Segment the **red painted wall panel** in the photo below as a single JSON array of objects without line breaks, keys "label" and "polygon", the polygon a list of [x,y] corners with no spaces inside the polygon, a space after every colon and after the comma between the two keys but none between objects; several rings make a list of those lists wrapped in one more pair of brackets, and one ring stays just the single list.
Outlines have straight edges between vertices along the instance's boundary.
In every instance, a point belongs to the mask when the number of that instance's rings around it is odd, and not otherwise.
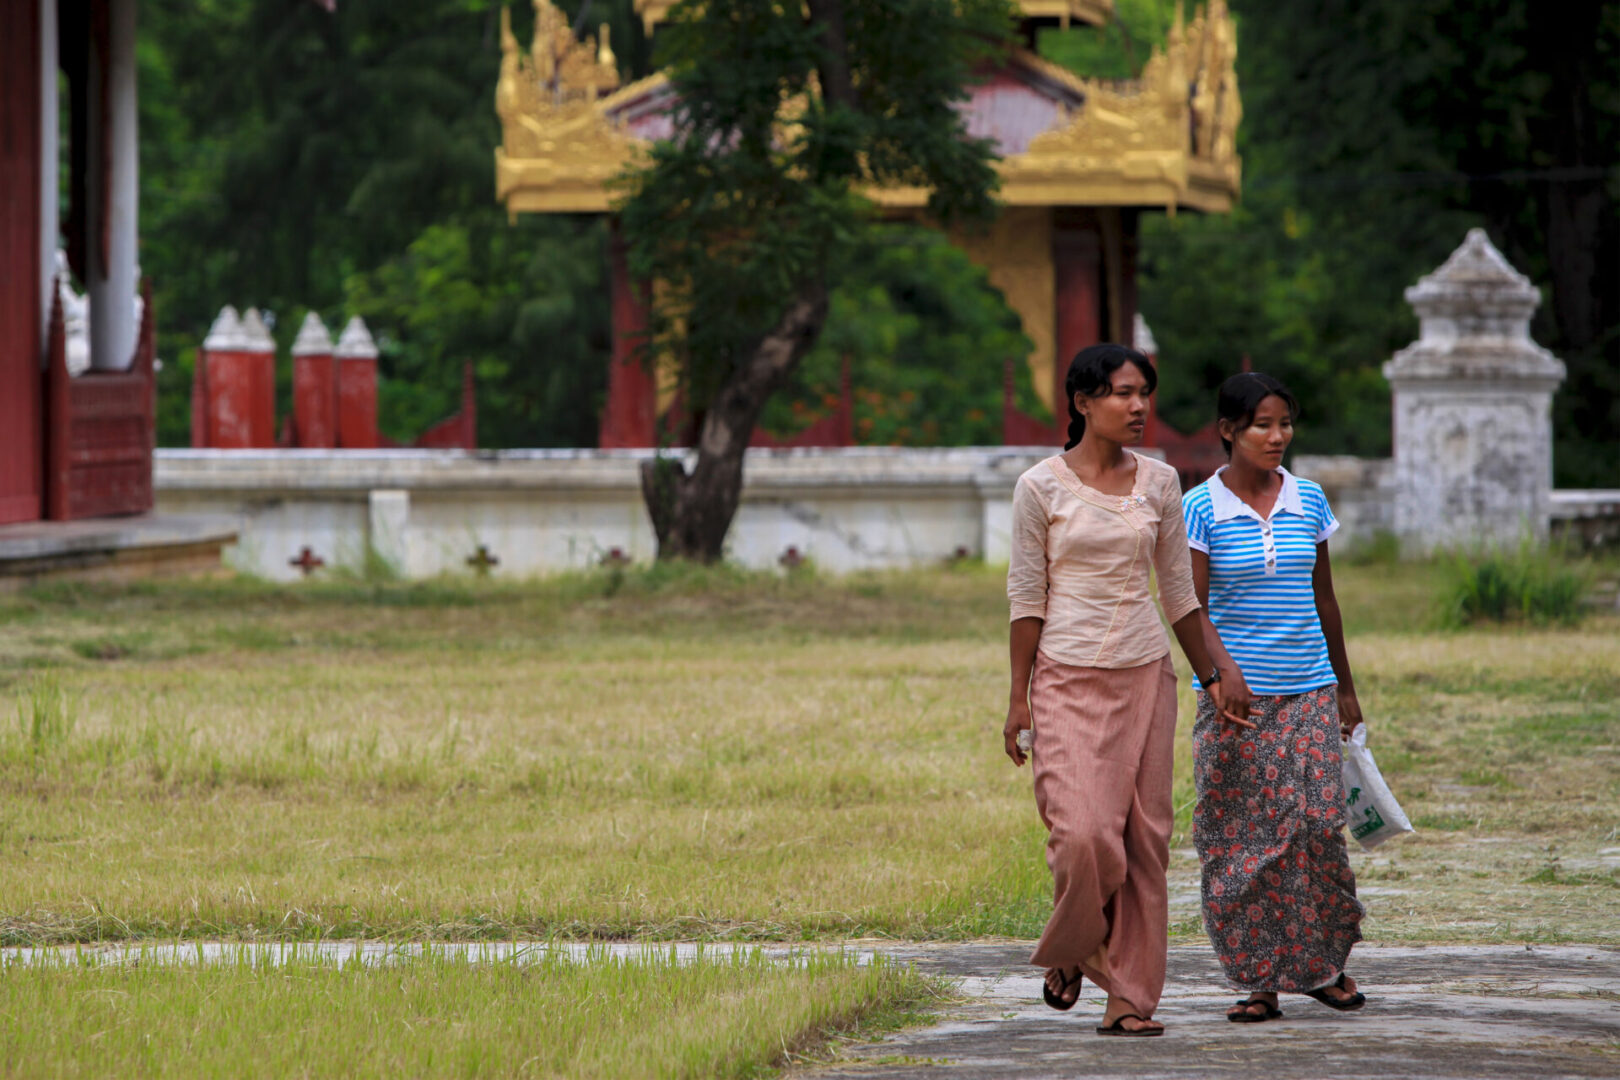
[{"label": "red painted wall panel", "polygon": [[336,377],[333,357],[329,354],[307,354],[293,358],[293,400],[295,443],[297,447],[330,449],[336,445]]},{"label": "red painted wall panel", "polygon": [[220,350],[206,353],[206,446],[228,449],[269,448],[275,445],[274,418],[274,353]]},{"label": "red painted wall panel", "polygon": [[337,437],[339,447],[355,449],[370,449],[379,446],[377,424],[377,362],[375,358],[359,357],[340,357],[336,359],[337,371]]},{"label": "red painted wall panel", "polygon": [[38,6],[35,0],[0,0],[5,32],[0,33],[0,523],[37,520],[42,512],[43,463],[39,245],[40,167],[40,74]]},{"label": "red painted wall panel", "polygon": [[657,393],[653,377],[639,355],[648,329],[649,299],[646,285],[631,281],[622,239],[615,233],[610,242],[610,280],[613,341],[606,396],[599,428],[599,448],[642,448],[655,446]]},{"label": "red painted wall panel", "polygon": [[155,425],[155,323],[149,286],[144,290],[145,306],[133,364],[127,372],[88,372],[76,378],[67,375],[64,334],[60,304],[54,305],[50,333],[50,358],[45,381],[45,425],[47,433],[45,471],[46,516],[56,521],[148,512],[153,506],[152,459]]}]

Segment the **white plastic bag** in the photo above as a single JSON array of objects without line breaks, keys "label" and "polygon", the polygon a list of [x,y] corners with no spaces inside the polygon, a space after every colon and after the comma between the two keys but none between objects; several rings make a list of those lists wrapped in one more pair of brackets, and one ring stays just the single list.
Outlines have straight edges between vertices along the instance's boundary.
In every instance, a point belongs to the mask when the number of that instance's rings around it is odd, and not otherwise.
[{"label": "white plastic bag", "polygon": [[1394,836],[1411,832],[1413,828],[1384,781],[1366,744],[1366,727],[1359,723],[1343,746],[1343,782],[1348,826],[1351,834],[1367,851],[1373,849]]}]

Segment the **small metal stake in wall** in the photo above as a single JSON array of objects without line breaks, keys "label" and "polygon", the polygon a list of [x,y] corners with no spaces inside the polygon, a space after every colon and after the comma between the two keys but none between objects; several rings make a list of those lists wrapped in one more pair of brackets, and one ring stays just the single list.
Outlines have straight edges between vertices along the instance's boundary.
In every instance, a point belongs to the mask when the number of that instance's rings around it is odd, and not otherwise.
[{"label": "small metal stake in wall", "polygon": [[473,568],[480,577],[488,576],[492,568],[499,565],[500,560],[488,550],[486,545],[480,544],[474,554],[465,560],[466,565]]},{"label": "small metal stake in wall", "polygon": [[302,571],[303,576],[307,578],[318,568],[324,566],[324,560],[314,553],[309,546],[303,546],[298,556],[289,560],[289,565],[297,567]]}]

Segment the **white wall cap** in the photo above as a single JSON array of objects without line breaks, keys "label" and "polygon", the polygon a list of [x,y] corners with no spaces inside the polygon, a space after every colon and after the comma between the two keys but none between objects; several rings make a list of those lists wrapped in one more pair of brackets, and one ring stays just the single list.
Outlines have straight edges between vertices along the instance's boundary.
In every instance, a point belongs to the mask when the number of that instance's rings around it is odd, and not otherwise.
[{"label": "white wall cap", "polygon": [[335,348],[335,355],[340,357],[376,359],[379,352],[363,319],[357,315],[352,317],[345,326]]},{"label": "white wall cap", "polygon": [[316,355],[332,355],[334,348],[333,340],[328,330],[315,311],[309,311],[303,321],[291,351],[293,356]]},{"label": "white wall cap", "polygon": [[246,347],[240,318],[234,306],[226,305],[220,310],[205,339],[203,345],[205,350],[216,352],[223,351],[235,351]]}]

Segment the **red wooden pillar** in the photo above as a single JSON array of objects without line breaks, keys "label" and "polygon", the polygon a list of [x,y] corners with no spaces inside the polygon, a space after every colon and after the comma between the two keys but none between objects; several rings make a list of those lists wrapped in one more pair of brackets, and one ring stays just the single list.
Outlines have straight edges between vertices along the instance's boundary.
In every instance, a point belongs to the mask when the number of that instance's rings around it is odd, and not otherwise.
[{"label": "red wooden pillar", "polygon": [[1060,220],[1054,224],[1053,253],[1055,284],[1055,311],[1054,414],[1059,432],[1067,430],[1068,412],[1064,384],[1071,361],[1080,350],[1102,340],[1104,321],[1101,243],[1098,229],[1089,223],[1066,223]]},{"label": "red wooden pillar", "polygon": [[599,430],[599,447],[604,448],[637,448],[655,446],[657,394],[653,376],[642,355],[649,327],[649,291],[646,284],[631,281],[623,239],[615,227],[609,242],[609,262],[613,342],[606,395]]},{"label": "red wooden pillar", "polygon": [[294,445],[298,447],[330,449],[337,445],[337,384],[333,342],[328,330],[314,311],[308,313],[292,349],[293,365],[293,383]]},{"label": "red wooden pillar", "polygon": [[334,350],[336,373],[337,446],[350,449],[371,449],[379,446],[377,415],[377,361],[379,352],[362,318],[354,315],[345,327]]},{"label": "red wooden pillar", "polygon": [[249,308],[243,319],[243,331],[253,358],[250,369],[252,381],[252,446],[259,448],[272,448],[276,445],[275,384],[276,345],[257,308]]},{"label": "red wooden pillar", "polygon": [[201,427],[205,446],[228,449],[267,448],[275,446],[274,413],[274,383],[275,345],[256,310],[250,309],[246,318],[241,320],[229,305],[222,309],[204,342],[200,363],[206,364],[204,375],[193,384],[203,395]]},{"label": "red wooden pillar", "polygon": [[41,361],[43,356],[42,321],[42,271],[40,260],[42,96],[40,14],[38,0],[12,0],[4,4],[5,30],[0,35],[0,523],[37,520],[42,512],[43,450]]}]

